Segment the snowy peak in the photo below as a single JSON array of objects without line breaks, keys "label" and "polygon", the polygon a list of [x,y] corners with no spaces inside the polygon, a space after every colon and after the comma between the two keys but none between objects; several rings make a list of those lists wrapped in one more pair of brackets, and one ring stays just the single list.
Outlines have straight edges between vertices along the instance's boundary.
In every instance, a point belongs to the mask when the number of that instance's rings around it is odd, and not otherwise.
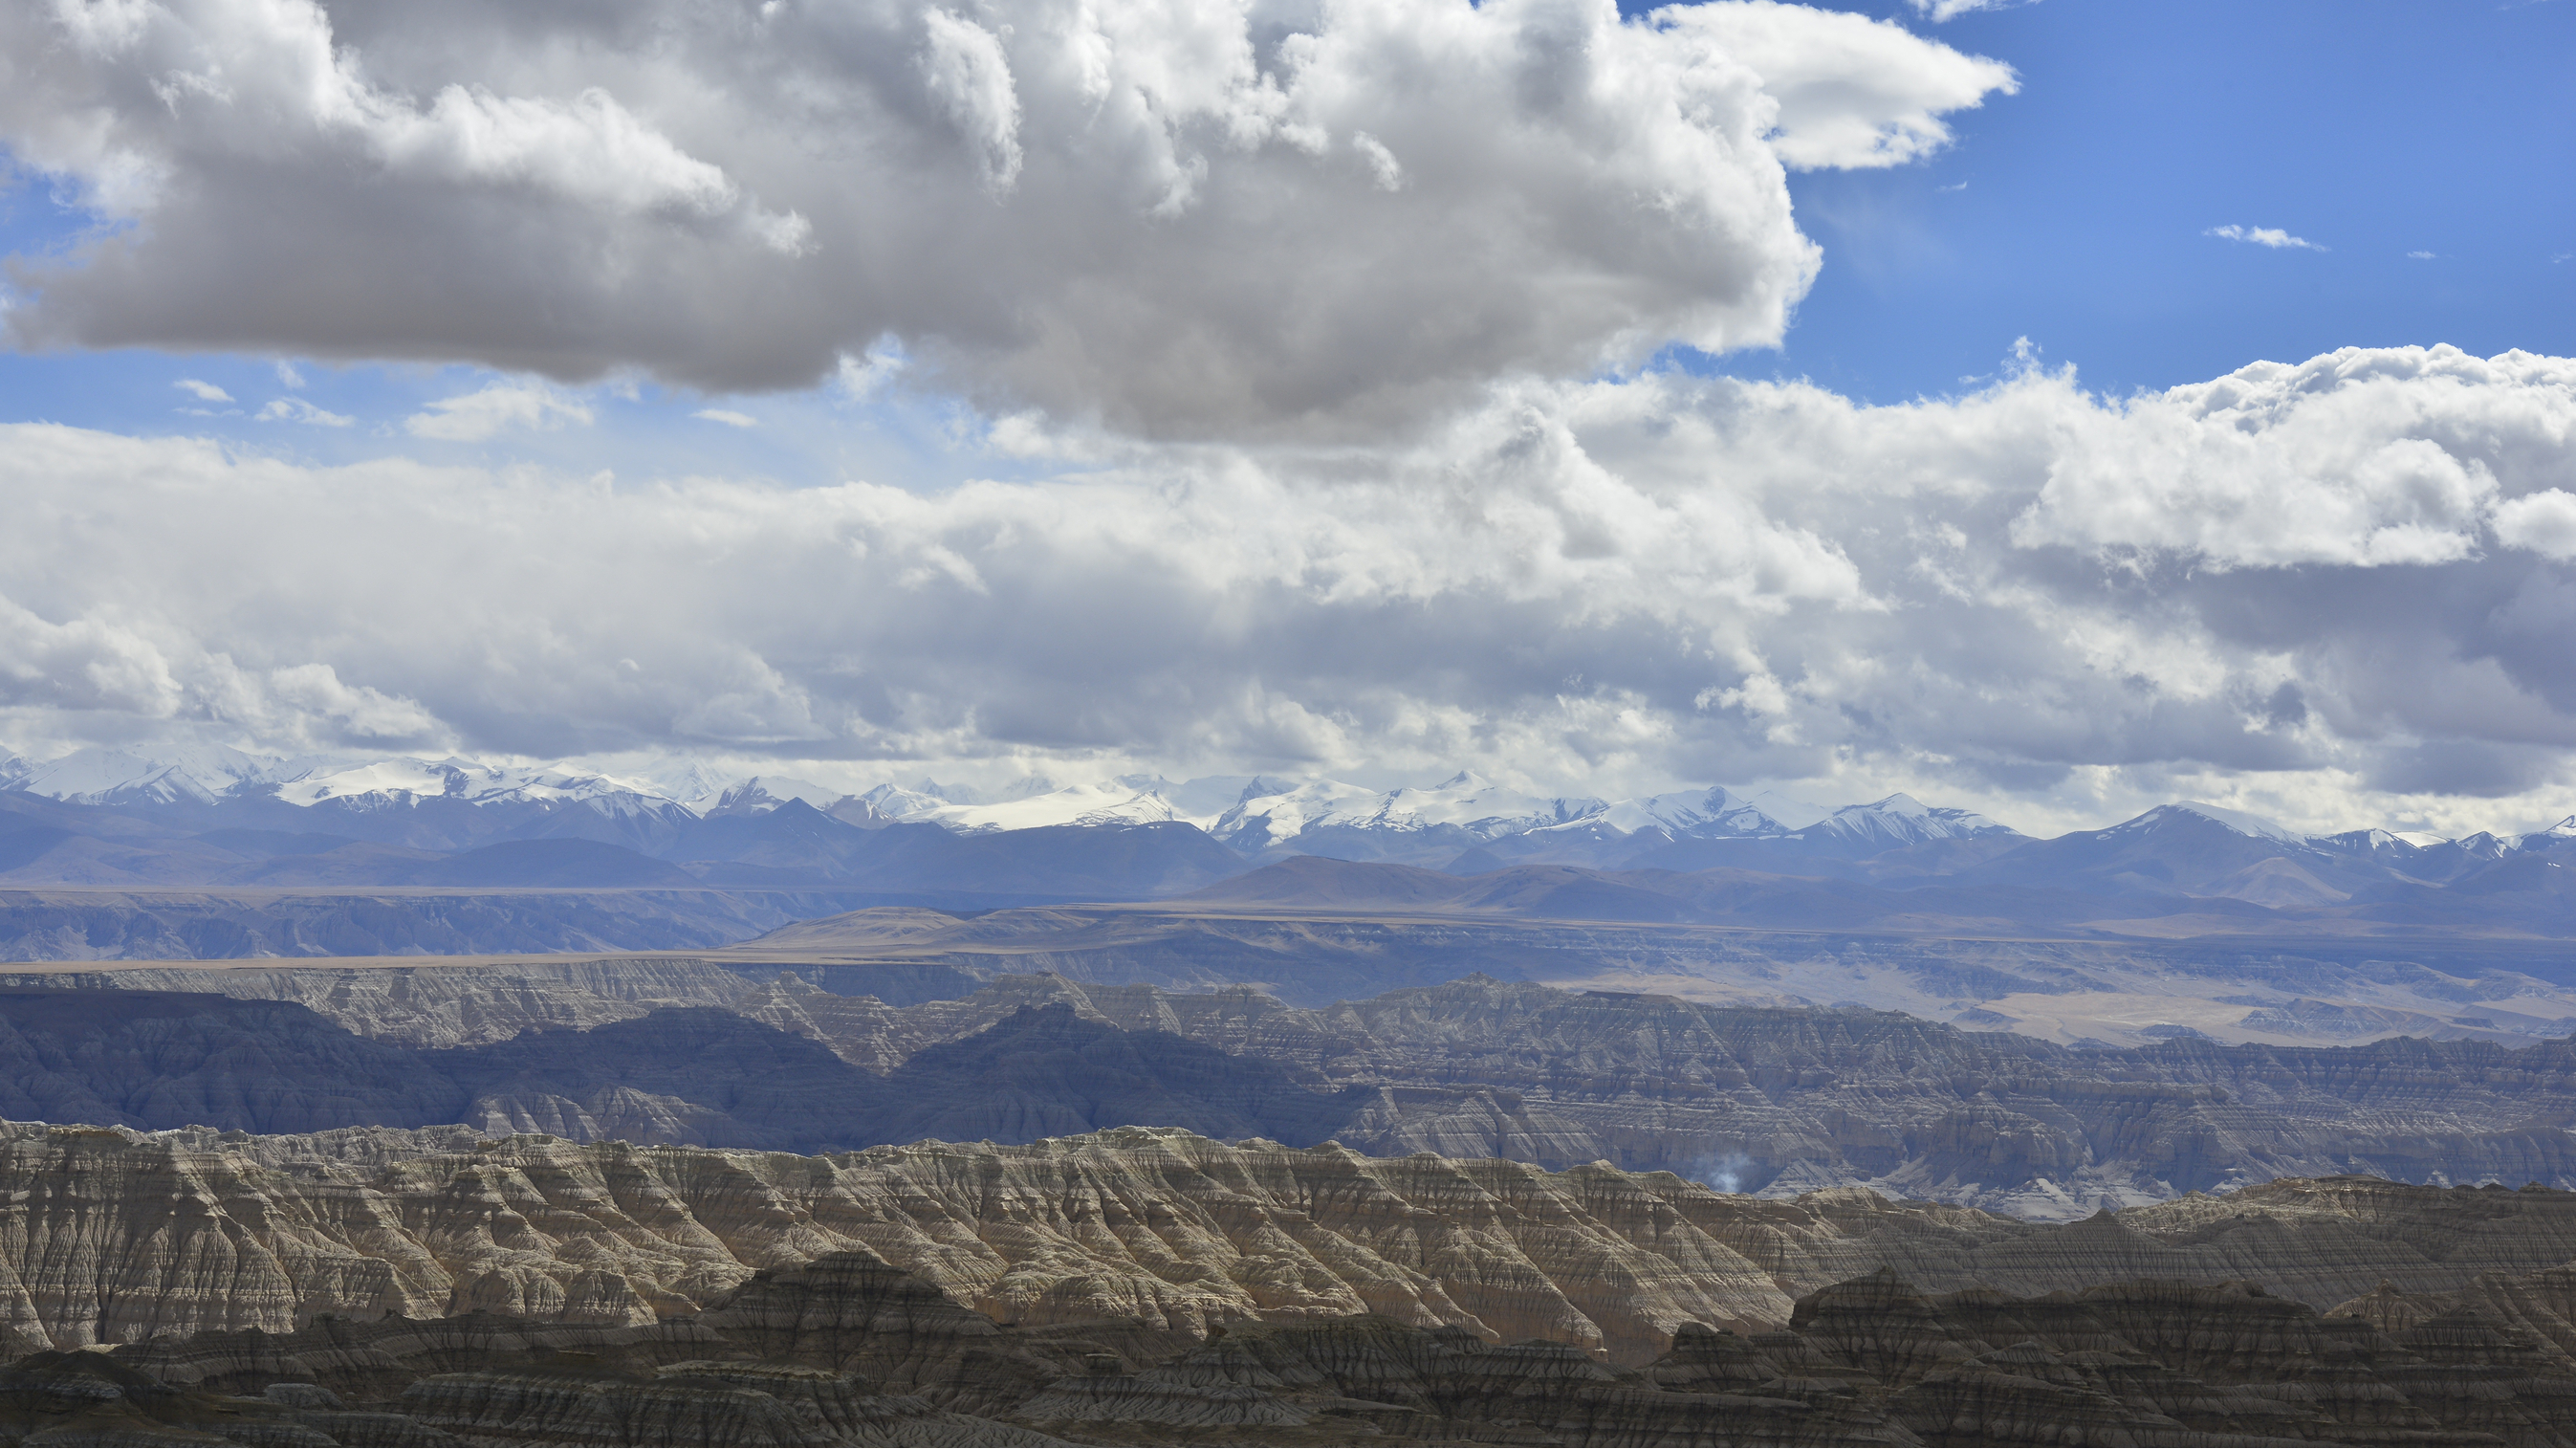
[{"label": "snowy peak", "polygon": [[847,792],[784,776],[755,776],[720,788],[711,800],[703,799],[681,802],[702,818],[767,814],[793,799],[826,811],[848,797]]},{"label": "snowy peak", "polygon": [[1156,789],[1138,791],[1116,780],[1090,785],[1067,786],[1026,798],[988,805],[950,805],[918,817],[962,832],[978,833],[1072,825],[1129,825],[1165,822],[1180,818],[1169,801]]},{"label": "snowy peak", "polygon": [[1759,838],[1784,835],[1788,828],[1744,798],[1721,786],[1701,791],[1682,791],[1612,802],[1564,824],[1547,826],[1541,830],[1566,831],[1595,827],[1629,834],[1658,829],[1679,839]]},{"label": "snowy peak", "polygon": [[289,762],[279,758],[255,756],[220,746],[197,746],[145,756],[103,748],[86,748],[48,762],[12,761],[15,773],[5,786],[78,804],[149,804],[206,803],[246,785],[264,784]]},{"label": "snowy peak", "polygon": [[440,761],[400,758],[311,768],[278,781],[275,796],[285,803],[310,807],[327,801],[358,808],[411,807],[426,799],[451,799],[479,805],[518,804],[579,804],[610,814],[656,812],[682,807],[644,782],[553,767],[498,767],[452,758]]},{"label": "snowy peak", "polygon": [[1842,807],[1810,832],[1861,846],[1893,849],[1934,840],[2017,834],[2009,828],[1979,814],[1951,807],[1929,807],[1901,792],[1870,803]]},{"label": "snowy peak", "polygon": [[[1381,790],[1329,779],[1215,775],[1177,782],[1149,772],[1073,784],[1033,775],[994,791],[922,780],[856,792],[781,775],[732,776],[688,759],[665,760],[630,776],[564,763],[497,765],[462,758],[264,757],[216,745],[148,749],[90,747],[45,762],[0,753],[0,786],[74,803],[197,810],[241,802],[368,813],[508,806],[540,814],[569,809],[618,821],[617,829],[674,827],[696,818],[766,814],[796,800],[852,826],[916,822],[968,833],[1083,824],[1194,823],[1249,857],[1300,851],[1443,866],[1485,846],[1511,860],[1613,861],[1687,842],[1746,842],[1674,857],[1714,860],[1744,849],[1858,859],[1924,842],[2019,834],[1974,811],[1929,805],[1903,792],[1831,810],[1770,791],[1752,795],[1718,785],[1615,800],[1534,794],[1463,769],[1433,785]],[[2372,829],[2308,836],[2250,812],[2188,801],[2159,806],[2097,835],[2146,832],[2179,825],[2405,869],[2424,852],[2488,863],[2524,851],[2564,852],[2576,843],[2576,815],[2532,834],[2462,838]]]},{"label": "snowy peak", "polygon": [[394,759],[350,767],[317,769],[280,782],[276,797],[289,804],[311,806],[326,800],[364,800],[391,803],[466,793],[464,771],[417,759]]},{"label": "snowy peak", "polygon": [[1313,781],[1278,793],[1246,796],[1219,818],[1211,833],[1247,855],[1284,847],[1294,840],[1322,832],[1357,832],[1403,836],[1441,834],[1470,843],[1560,824],[1601,811],[1605,802],[1585,797],[1538,797],[1502,786],[1463,770],[1433,788],[1408,787],[1381,792],[1330,780]]},{"label": "snowy peak", "polygon": [[1431,789],[1399,789],[1384,796],[1371,822],[1382,828],[1404,830],[1454,824],[1488,834],[1486,827],[1523,828],[1560,823],[1601,808],[1604,802],[1589,798],[1543,798],[1502,787],[1470,772],[1461,772]]},{"label": "snowy peak", "polygon": [[943,809],[950,808],[953,802],[947,797],[920,789],[907,788],[889,783],[875,787],[855,797],[881,819],[904,821],[925,818]]},{"label": "snowy peak", "polygon": [[2101,833],[2106,834],[2145,831],[2172,824],[2195,821],[2212,823],[2238,835],[2296,846],[2307,845],[2306,838],[2265,817],[2197,802],[2178,802],[2151,809]]},{"label": "snowy peak", "polygon": [[1381,797],[1378,792],[1332,780],[1316,780],[1256,796],[1252,791],[1268,781],[1255,781],[1233,807],[1221,814],[1211,832],[1221,841],[1248,855],[1284,845],[1310,829],[1333,824],[1365,821],[1377,814]]}]

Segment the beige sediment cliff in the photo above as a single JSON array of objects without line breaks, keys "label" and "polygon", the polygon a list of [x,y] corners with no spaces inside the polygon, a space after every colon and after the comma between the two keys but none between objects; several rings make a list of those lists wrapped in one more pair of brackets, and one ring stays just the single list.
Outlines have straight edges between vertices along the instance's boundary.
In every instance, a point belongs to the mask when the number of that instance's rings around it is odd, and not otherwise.
[{"label": "beige sediment cliff", "polygon": [[290,1330],[320,1315],[433,1317],[482,1310],[541,1321],[636,1326],[695,1311],[760,1271],[863,1249],[1002,1323],[1029,1326],[1123,1318],[1194,1336],[1224,1323],[1322,1321],[1366,1313],[1422,1328],[1457,1326],[1490,1343],[1549,1338],[1618,1364],[1651,1360],[1684,1322],[1753,1330],[1786,1324],[1796,1298],[1887,1265],[1926,1292],[1983,1286],[2029,1293],[2122,1279],[2254,1280],[2321,1310],[2374,1291],[2453,1293],[2484,1272],[2534,1273],[2576,1257],[2576,1193],[2414,1188],[2355,1180],[2288,1182],[2055,1227],[1842,1189],[1779,1202],[1721,1194],[1673,1176],[1592,1166],[1556,1173],[1509,1161],[1366,1157],[1340,1148],[1217,1143],[1172,1129],[1123,1129],[1020,1146],[929,1143],[820,1157],[375,1128],[270,1138],[196,1131],[151,1134],[18,1124],[0,1128],[0,1325],[13,1352],[235,1329]]}]

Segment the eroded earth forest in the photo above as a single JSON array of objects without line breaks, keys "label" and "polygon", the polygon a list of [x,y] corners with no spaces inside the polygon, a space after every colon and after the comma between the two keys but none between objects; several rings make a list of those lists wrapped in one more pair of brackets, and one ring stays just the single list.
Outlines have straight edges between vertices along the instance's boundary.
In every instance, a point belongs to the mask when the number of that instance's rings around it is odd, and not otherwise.
[{"label": "eroded earth forest", "polygon": [[327,821],[417,844],[224,823],[251,805],[116,807],[0,791],[21,884],[0,899],[0,1277],[0,1437],[45,1444],[2576,1444],[2576,986],[2562,884],[2576,829],[2468,843],[2270,835],[2225,812],[2175,806],[2089,837],[2034,842],[1971,816],[1882,801],[1810,830],[1539,824],[1481,835],[1348,827],[1340,860],[1265,845],[1285,806],[1218,838],[1179,821],[957,832],[745,791],[701,815],[610,814],[626,844],[579,836],[574,806],[369,807]]}]

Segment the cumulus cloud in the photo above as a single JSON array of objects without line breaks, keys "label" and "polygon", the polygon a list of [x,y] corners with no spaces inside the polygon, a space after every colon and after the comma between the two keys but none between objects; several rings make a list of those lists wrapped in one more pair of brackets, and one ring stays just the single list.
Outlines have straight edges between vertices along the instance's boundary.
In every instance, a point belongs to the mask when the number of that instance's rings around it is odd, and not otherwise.
[{"label": "cumulus cloud", "polygon": [[[1683,782],[1845,776],[1994,801],[2186,792],[2215,779],[2283,781],[2270,807],[2321,823],[2379,818],[2388,800],[2545,787],[2575,744],[2576,361],[2399,348],[2343,352],[2132,399],[2088,395],[2069,373],[2030,368],[1962,399],[1868,408],[1811,385],[1686,378],[1510,383],[1415,442],[1382,450],[1064,440],[1084,461],[1060,476],[921,494],[859,482],[802,490],[701,478],[634,487],[389,461],[326,470],[228,454],[217,445],[27,425],[0,432],[0,483],[31,521],[0,534],[0,575],[13,581],[0,675],[18,681],[0,724],[28,739],[65,710],[253,720],[207,660],[223,655],[288,731],[407,731],[498,754],[715,749],[891,769],[1001,761],[1239,771],[1482,769],[1604,795]],[[280,673],[322,665],[348,697]],[[404,539],[409,568],[382,569],[383,538]]]},{"label": "cumulus cloud", "polygon": [[1699,35],[1713,49],[1752,69],[1778,106],[1771,146],[1790,166],[1803,169],[1886,167],[1912,161],[1950,143],[1943,115],[1979,106],[1988,93],[2013,94],[2019,85],[2010,66],[1923,43],[1899,27],[1850,13],[1758,0],[1741,3],[1677,6],[1656,13],[1660,24]]},{"label": "cumulus cloud", "polygon": [[751,415],[735,410],[716,408],[700,409],[692,415],[696,418],[719,423],[738,428],[751,428],[758,426],[758,420]]},{"label": "cumulus cloud", "polygon": [[2036,0],[1909,0],[1914,9],[1936,23],[1946,22],[1961,15],[1973,12],[2008,8],[2025,3],[2036,3]]},{"label": "cumulus cloud", "polygon": [[2324,252],[2327,248],[2278,228],[2248,227],[2238,223],[2208,228],[2203,235],[2261,246],[2270,249],[2303,249]]},{"label": "cumulus cloud", "polygon": [[0,696],[11,705],[112,713],[142,720],[167,719],[176,709],[183,691],[163,655],[151,640],[110,616],[91,615],[58,621],[47,619],[12,600],[0,596]]},{"label": "cumulus cloud", "polygon": [[2576,559],[2576,494],[2551,487],[2503,502],[2495,511],[2494,526],[2498,540],[2512,547],[2526,549],[2558,560]]},{"label": "cumulus cloud", "polygon": [[283,397],[274,399],[262,407],[254,418],[263,421],[289,421],[328,427],[348,427],[355,421],[351,416],[328,411],[301,398]]},{"label": "cumulus cloud", "polygon": [[[2025,545],[2062,544],[2124,559],[2165,557],[2212,569],[2318,564],[2362,567],[2453,562],[2474,556],[2505,489],[2496,469],[2545,472],[2552,432],[2534,428],[2533,401],[2561,395],[2571,382],[2567,362],[2517,353],[2482,361],[2450,349],[2345,350],[2297,366],[2260,362],[2211,383],[2176,388],[2087,416],[2065,438],[2044,488],[2014,523],[2014,538]],[[2523,450],[2499,456],[2495,443],[2507,438]]]},{"label": "cumulus cloud", "polygon": [[488,440],[507,427],[553,428],[568,422],[587,425],[594,419],[589,407],[577,398],[536,380],[504,380],[492,382],[476,392],[432,401],[424,411],[405,419],[405,429],[415,437],[445,441],[474,442]]},{"label": "cumulus cloud", "polygon": [[576,382],[627,367],[719,393],[811,384],[882,340],[981,402],[1171,436],[1348,433],[1418,424],[1505,374],[1585,375],[1679,341],[1713,351],[1775,341],[1819,261],[1791,218],[1785,167],[1896,165],[1945,143],[1944,117],[2014,85],[2009,69],[1862,17],[1754,0],[1716,0],[1622,21],[1607,0],[1232,5],[1151,0],[892,0],[880,5],[413,6],[304,0],[65,0],[0,16],[0,53],[47,57],[0,88],[0,143],[116,226],[73,257],[18,262],[8,324],[19,343],[243,348],[323,357],[461,360]]},{"label": "cumulus cloud", "polygon": [[173,386],[192,395],[201,401],[216,403],[230,403],[235,401],[228,392],[219,386],[198,379],[188,378],[175,381]]},{"label": "cumulus cloud", "polygon": [[307,663],[263,671],[243,668],[227,653],[208,650],[186,630],[170,628],[168,619],[123,619],[111,605],[57,621],[0,596],[0,715],[70,719],[76,735],[86,722],[122,739],[155,725],[210,727],[292,749],[363,745],[419,747],[447,739],[434,717],[418,704],[365,687],[345,685],[328,664]]}]

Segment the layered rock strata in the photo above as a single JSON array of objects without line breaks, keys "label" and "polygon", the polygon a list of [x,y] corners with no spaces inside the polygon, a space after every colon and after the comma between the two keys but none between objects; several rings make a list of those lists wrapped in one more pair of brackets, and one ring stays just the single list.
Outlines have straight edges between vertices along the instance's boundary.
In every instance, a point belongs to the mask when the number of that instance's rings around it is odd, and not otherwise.
[{"label": "layered rock strata", "polygon": [[765,1269],[789,1292],[800,1265],[855,1251],[919,1277],[953,1303],[1022,1328],[1117,1318],[1194,1340],[1220,1328],[1376,1314],[1403,1325],[1458,1328],[1487,1343],[1547,1339],[1613,1365],[1650,1360],[1685,1322],[1757,1331],[1782,1325],[1801,1294],[1887,1266],[1931,1292],[1980,1287],[2030,1294],[2136,1277],[2207,1283],[2249,1278],[2319,1310],[2374,1292],[2455,1293],[2487,1274],[2542,1274],[2576,1257],[2576,1193],[2418,1188],[2366,1180],[2292,1181],[2051,1227],[1844,1188],[1782,1202],[1721,1194],[1669,1174],[1630,1174],[1599,1164],[1553,1173],[1509,1161],[1366,1157],[1336,1146],[1297,1150],[1254,1139],[1229,1145],[1170,1129],[1126,1129],[1019,1146],[929,1143],[825,1157],[484,1137],[461,1129],[355,1129],[297,1137],[13,1126],[0,1129],[0,1331],[21,1351],[224,1331],[288,1332],[319,1317],[435,1319],[482,1311],[556,1324],[635,1328],[698,1312]]},{"label": "layered rock strata", "polygon": [[427,1051],[354,1036],[298,1005],[197,994],[0,990],[0,1117],[166,1128],[195,1124],[280,1134],[356,1125],[470,1124],[489,1132],[533,1131],[572,1137],[816,1152],[927,1138],[1024,1140],[1132,1123],[1171,1125],[1223,1137],[1263,1136],[1308,1146],[1327,1139],[1368,1094],[1359,1087],[1337,1093],[1288,1068],[1161,1033],[1131,1033],[1077,1018],[1062,1003],[1022,1012],[976,1037],[925,1049],[887,1075],[864,1072],[808,1039],[720,1009],[671,1007],[583,1031],[540,1030],[488,1045]]},{"label": "layered rock strata", "polygon": [[671,1007],[726,1007],[758,986],[738,970],[705,959],[643,956],[500,964],[218,965],[139,966],[87,971],[0,972],[0,992],[33,990],[178,992],[295,1003],[361,1036],[414,1047],[460,1047],[507,1041],[527,1029],[585,1029]]},{"label": "layered rock strata", "polygon": [[[744,940],[783,924],[884,901],[874,892],[710,888],[553,890],[509,889],[376,890],[318,888],[0,889],[0,961],[20,962],[338,957],[461,956],[574,952],[704,951]],[[536,883],[515,873],[491,884],[518,887]]]},{"label": "layered rock strata", "polygon": [[2563,1444],[2576,1438],[2576,1357],[2472,1310],[2453,1310],[2392,1331],[2363,1316],[2327,1315],[2248,1283],[2115,1282],[2031,1298],[1984,1289],[1929,1295],[1885,1269],[1806,1294],[1782,1327],[1747,1333],[1684,1323],[1652,1361],[1621,1370],[1561,1343],[1492,1344],[1457,1326],[1424,1329],[1376,1316],[1240,1325],[1193,1345],[1125,1319],[1039,1329],[1002,1327],[948,1304],[927,1284],[858,1252],[822,1261],[796,1282],[763,1273],[698,1313],[643,1326],[544,1326],[486,1315],[427,1323],[318,1321],[291,1334],[231,1333],[129,1345],[108,1354],[38,1354],[0,1371],[0,1425],[34,1442],[318,1444],[1216,1444],[1884,1445]]},{"label": "layered rock strata", "polygon": [[1332,1135],[1369,1152],[1505,1156],[1557,1168],[1598,1160],[1780,1194],[1842,1184],[2056,1220],[2285,1176],[2365,1174],[2415,1181],[2576,1183],[2576,1046],[2562,1041],[2513,1051],[2490,1043],[2392,1040],[2354,1049],[2232,1047],[2186,1039],[2126,1052],[2077,1050],[2003,1033],[1966,1032],[1890,1012],[1738,1009],[1632,993],[1573,992],[1477,977],[1309,1010],[1246,988],[1187,994],[1035,976],[998,979],[972,997],[899,1009],[777,982],[735,1001],[732,1010],[822,1041],[851,1063],[884,1073],[931,1045],[981,1031],[1029,1006],[1052,1003],[1129,1032],[1161,1032],[1309,1072],[1319,1086],[1370,1091]]},{"label": "layered rock strata", "polygon": [[2229,1046],[2183,1038],[2135,1051],[2084,1051],[1872,1011],[1724,1008],[1654,996],[1564,991],[1479,977],[1311,1010],[1244,988],[1191,995],[1032,976],[1003,978],[968,997],[896,1006],[782,976],[763,985],[699,962],[569,963],[532,976],[511,968],[168,971],[174,985],[230,984],[225,998],[136,991],[0,990],[0,1116],[296,1133],[345,1125],[462,1122],[484,1131],[814,1152],[929,1138],[1024,1141],[1137,1123],[1311,1145],[1330,1139],[1375,1155],[1505,1156],[1558,1170],[1598,1160],[1781,1196],[1841,1184],[2055,1220],[2284,1176],[2367,1174],[2416,1181],[2576,1182],[2576,1046],[2394,1040],[2346,1050]]}]

